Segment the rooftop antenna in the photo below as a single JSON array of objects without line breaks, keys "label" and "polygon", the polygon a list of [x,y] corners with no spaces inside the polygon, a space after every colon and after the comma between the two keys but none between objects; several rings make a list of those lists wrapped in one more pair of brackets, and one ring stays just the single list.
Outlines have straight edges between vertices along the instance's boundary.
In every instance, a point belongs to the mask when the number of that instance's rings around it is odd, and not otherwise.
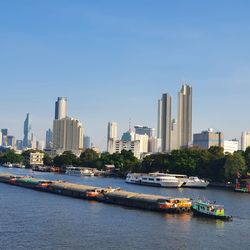
[{"label": "rooftop antenna", "polygon": [[131,118],[129,118],[129,132],[133,131],[131,129]]}]

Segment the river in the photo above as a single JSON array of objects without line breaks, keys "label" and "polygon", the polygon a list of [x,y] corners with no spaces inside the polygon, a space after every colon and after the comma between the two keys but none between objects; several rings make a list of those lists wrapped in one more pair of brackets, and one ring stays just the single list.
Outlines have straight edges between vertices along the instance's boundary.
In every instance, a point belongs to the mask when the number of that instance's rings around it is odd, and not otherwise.
[{"label": "river", "polygon": [[55,195],[0,183],[0,249],[110,249],[250,249],[250,195],[227,190],[210,188],[206,189],[173,189],[141,186],[126,184],[123,179],[96,177],[76,177],[59,174],[35,172],[25,169],[11,169],[0,167],[0,172],[5,172],[23,175],[31,175],[38,178],[55,180],[59,179],[77,183],[105,187],[109,186],[121,188],[125,190],[151,194],[195,198],[199,197],[208,199],[225,205],[226,213],[234,217],[232,222],[193,217],[192,214],[165,214],[88,201]]}]

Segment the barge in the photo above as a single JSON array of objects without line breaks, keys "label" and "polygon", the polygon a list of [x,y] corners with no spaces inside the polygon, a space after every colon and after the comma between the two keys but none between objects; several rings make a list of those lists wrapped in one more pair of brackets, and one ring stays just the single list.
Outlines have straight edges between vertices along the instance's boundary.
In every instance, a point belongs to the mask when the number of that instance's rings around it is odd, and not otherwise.
[{"label": "barge", "polygon": [[189,198],[184,198],[168,197],[156,195],[143,194],[139,193],[125,191],[118,188],[115,189],[110,187],[104,188],[90,186],[71,183],[63,181],[58,181],[44,180],[38,179],[28,176],[23,176],[0,173],[0,182],[8,184],[32,189],[34,190],[47,192],[65,196],[88,200],[92,200],[96,201],[124,206],[136,208],[156,211],[168,213],[176,213],[189,212],[191,209],[192,203]]}]

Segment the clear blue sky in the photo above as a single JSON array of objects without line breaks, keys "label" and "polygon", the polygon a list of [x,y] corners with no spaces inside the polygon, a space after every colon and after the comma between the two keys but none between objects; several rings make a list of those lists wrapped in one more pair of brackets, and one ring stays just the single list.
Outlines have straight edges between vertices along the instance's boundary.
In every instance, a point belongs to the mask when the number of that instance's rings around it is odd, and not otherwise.
[{"label": "clear blue sky", "polygon": [[1,89],[0,128],[7,127],[18,138],[22,138],[23,122],[28,111],[32,114],[33,130],[38,139],[43,139],[46,129],[51,127],[54,114],[54,102],[58,96],[67,96],[69,104],[69,115],[80,119],[84,126],[86,134],[90,135],[96,145],[103,148],[106,144],[106,129],[108,121],[117,121],[121,132],[127,129],[130,117],[133,125],[139,124],[156,127],[157,101],[162,92],[169,92],[175,100],[183,80],[193,86],[193,131],[198,132],[209,127],[224,131],[227,139],[240,136],[241,131],[250,129],[250,14],[250,1],[211,0],[207,1],[134,0],[119,1],[115,0],[35,0],[9,0],[0,2],[0,85]]}]

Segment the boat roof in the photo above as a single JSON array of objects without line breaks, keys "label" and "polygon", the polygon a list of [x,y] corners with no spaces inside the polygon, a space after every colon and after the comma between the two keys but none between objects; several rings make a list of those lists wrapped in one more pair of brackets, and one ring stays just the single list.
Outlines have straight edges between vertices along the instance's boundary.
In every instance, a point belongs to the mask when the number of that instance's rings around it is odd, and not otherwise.
[{"label": "boat roof", "polygon": [[220,208],[224,208],[224,206],[223,205],[215,204],[217,203],[212,203],[209,201],[196,200],[195,202],[205,206],[211,206]]}]

